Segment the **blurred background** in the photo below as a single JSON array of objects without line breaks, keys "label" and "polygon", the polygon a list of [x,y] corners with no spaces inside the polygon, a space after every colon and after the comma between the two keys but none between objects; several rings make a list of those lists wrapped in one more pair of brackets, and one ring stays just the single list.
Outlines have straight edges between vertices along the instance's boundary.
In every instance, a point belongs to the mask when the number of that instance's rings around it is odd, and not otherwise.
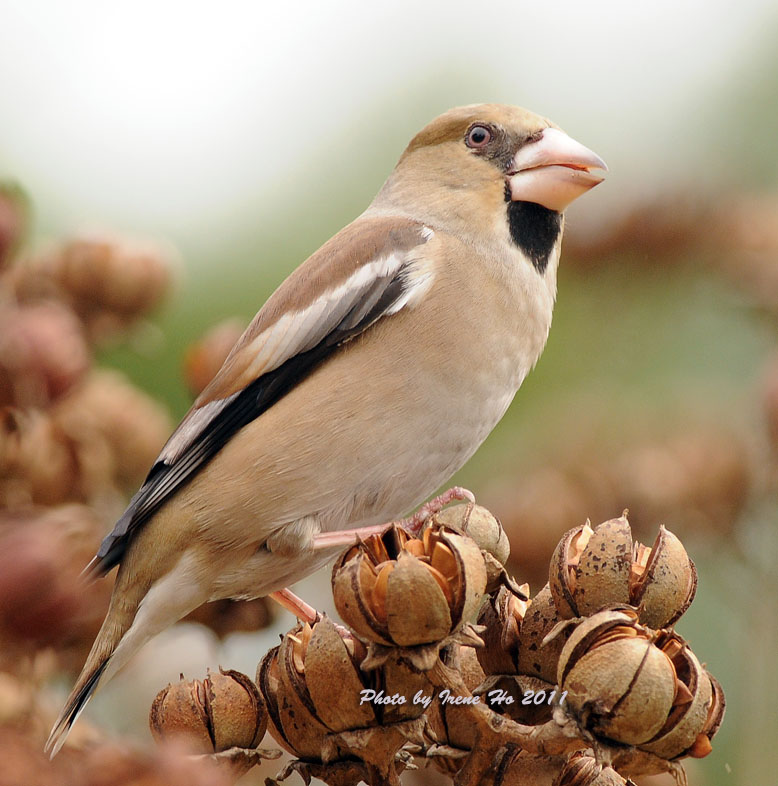
[{"label": "blurred background", "polygon": [[[607,182],[569,209],[555,318],[546,352],[499,427],[456,479],[501,518],[512,539],[512,572],[540,590],[552,550],[564,531],[590,518],[594,524],[629,509],[633,526],[649,545],[662,522],[682,537],[699,570],[699,596],[678,627],[727,691],[728,713],[711,755],[688,766],[692,785],[765,783],[776,770],[778,613],[775,485],[778,442],[778,53],[778,13],[770,0],[729,3],[502,2],[480,6],[452,3],[221,3],[0,0],[0,181],[0,407],[0,561],[0,736],[29,763],[37,757],[38,740],[78,669],[102,617],[111,582],[75,593],[75,577],[147,469],[167,435],[258,307],[293,268],[366,207],[415,131],[453,105],[487,101],[521,104],[549,117],[609,162]],[[292,618],[259,602],[208,609],[155,640],[87,709],[84,738],[105,728],[145,741],[147,710],[156,692],[181,672],[193,677],[218,664],[252,673],[258,660]],[[298,589],[320,598],[329,578],[326,570]]]}]

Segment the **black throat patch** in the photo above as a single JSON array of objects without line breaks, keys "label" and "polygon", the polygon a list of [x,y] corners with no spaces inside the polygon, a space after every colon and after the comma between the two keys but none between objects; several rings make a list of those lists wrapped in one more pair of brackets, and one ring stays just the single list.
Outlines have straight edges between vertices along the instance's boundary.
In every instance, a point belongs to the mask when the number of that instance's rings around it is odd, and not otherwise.
[{"label": "black throat patch", "polygon": [[539,273],[543,274],[547,266],[550,256],[560,234],[562,225],[562,215],[535,203],[520,201],[512,201],[508,198],[507,213],[510,235],[514,243],[530,260]]}]

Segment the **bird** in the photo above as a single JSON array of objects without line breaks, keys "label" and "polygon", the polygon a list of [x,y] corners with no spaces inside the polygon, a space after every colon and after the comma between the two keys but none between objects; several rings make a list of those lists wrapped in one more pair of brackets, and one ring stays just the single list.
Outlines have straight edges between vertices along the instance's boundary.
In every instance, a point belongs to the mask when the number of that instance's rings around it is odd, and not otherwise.
[{"label": "bird", "polygon": [[169,439],[143,482],[86,570],[95,577],[119,567],[108,612],[84,666],[47,741],[46,750],[54,756],[99,684],[107,682],[148,640],[205,602],[227,598],[284,597],[286,587],[334,558],[333,532],[365,532],[412,510],[439,489],[470,458],[499,421],[545,346],[552,320],[565,207],[604,179],[606,163],[547,119],[522,108],[499,104],[477,104],[450,109],[414,135],[395,167],[366,210],[309,257],[272,293]]}]

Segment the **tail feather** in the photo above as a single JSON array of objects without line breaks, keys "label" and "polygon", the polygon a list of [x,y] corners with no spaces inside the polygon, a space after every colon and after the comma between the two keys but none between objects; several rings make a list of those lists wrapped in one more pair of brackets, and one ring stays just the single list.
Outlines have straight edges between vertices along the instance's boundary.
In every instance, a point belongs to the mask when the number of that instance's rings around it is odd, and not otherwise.
[{"label": "tail feather", "polygon": [[116,579],[108,612],[83,669],[46,743],[45,750],[53,757],[63,745],[71,728],[101,682],[109,681],[148,640],[171,625],[208,599],[207,587],[202,587],[191,573],[191,560],[172,548],[166,552],[161,550],[151,554],[144,553],[144,572],[136,571],[131,561],[122,564]]},{"label": "tail feather", "polygon": [[131,582],[126,573],[120,572],[115,583],[109,609],[83,668],[52,730],[44,749],[53,758],[63,745],[73,725],[98,687],[101,680],[105,682],[120,668],[132,652],[117,652],[122,641],[132,626],[146,588],[145,583]]},{"label": "tail feather", "polygon": [[100,679],[110,659],[106,658],[84,679],[79,681],[71,694],[54,726],[43,750],[52,758],[56,755],[64,743],[73,725],[87,704],[97,687]]}]

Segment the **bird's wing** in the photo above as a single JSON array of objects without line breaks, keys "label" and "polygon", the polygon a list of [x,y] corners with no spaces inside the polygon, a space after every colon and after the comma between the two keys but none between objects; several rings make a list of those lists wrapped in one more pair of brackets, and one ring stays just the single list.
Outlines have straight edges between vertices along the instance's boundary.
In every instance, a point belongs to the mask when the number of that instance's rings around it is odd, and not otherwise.
[{"label": "bird's wing", "polygon": [[429,287],[433,273],[422,251],[433,232],[419,223],[399,218],[361,218],[344,229],[317,251],[280,286],[252,321],[210,384],[206,387],[165,445],[144,482],[86,570],[93,575],[103,575],[120,562],[134,533],[174,494],[217,453],[235,433],[271,407],[341,345],[370,328],[375,322],[413,304]]}]

